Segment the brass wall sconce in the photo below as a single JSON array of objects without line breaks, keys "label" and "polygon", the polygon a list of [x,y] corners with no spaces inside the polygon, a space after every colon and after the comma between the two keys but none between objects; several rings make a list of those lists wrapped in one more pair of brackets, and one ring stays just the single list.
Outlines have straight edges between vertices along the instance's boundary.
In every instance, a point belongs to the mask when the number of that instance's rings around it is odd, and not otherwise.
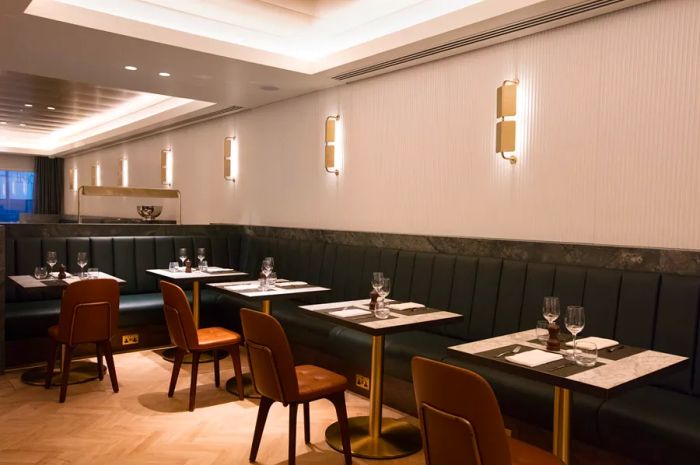
[{"label": "brass wall sconce", "polygon": [[327,172],[339,175],[342,155],[341,153],[340,146],[337,144],[339,136],[339,115],[333,115],[327,117],[325,121],[325,168]]},{"label": "brass wall sconce", "polygon": [[78,168],[72,168],[70,169],[69,170],[69,189],[74,192],[77,192],[78,188]]},{"label": "brass wall sconce", "polygon": [[518,80],[506,80],[497,90],[497,116],[498,120],[496,130],[496,152],[500,154],[503,159],[509,160],[511,164],[517,164],[517,157],[513,155],[507,157],[504,153],[514,152],[516,143],[516,121],[512,119],[505,119],[508,117],[514,117],[517,113],[517,107],[516,105]]},{"label": "brass wall sconce", "polygon": [[162,185],[171,186],[173,185],[173,154],[172,149],[163,149],[161,152],[161,181]]},{"label": "brass wall sconce", "polygon": [[224,179],[226,180],[235,182],[238,171],[238,142],[236,137],[225,137],[224,142]]},{"label": "brass wall sconce", "polygon": [[128,163],[128,159],[125,157],[119,160],[119,186],[124,187],[128,187],[129,182]]},{"label": "brass wall sconce", "polygon": [[101,170],[100,165],[98,162],[97,164],[92,166],[91,169],[91,185],[94,186],[101,186]]}]

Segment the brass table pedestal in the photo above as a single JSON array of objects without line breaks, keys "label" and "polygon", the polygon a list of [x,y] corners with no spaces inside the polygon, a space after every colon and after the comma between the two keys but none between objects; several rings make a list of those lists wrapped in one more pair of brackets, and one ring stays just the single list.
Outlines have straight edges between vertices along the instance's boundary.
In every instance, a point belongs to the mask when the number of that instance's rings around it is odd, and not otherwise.
[{"label": "brass table pedestal", "polygon": [[[69,385],[78,384],[98,379],[98,365],[94,362],[85,362],[79,361],[71,363],[71,369],[68,382]],[[46,377],[46,367],[37,367],[24,372],[21,376],[22,382],[29,385],[38,386],[44,386]],[[62,373],[55,369],[50,386],[61,386]],[[104,364],[101,368],[103,373],[107,373]]]},{"label": "brass table pedestal", "polygon": [[559,458],[567,465],[570,463],[570,413],[571,393],[569,389],[555,386],[554,391],[553,429],[553,454]]},{"label": "brass table pedestal", "polygon": [[[373,440],[369,431],[369,416],[349,418],[349,427],[351,451],[353,456],[370,459],[389,459],[407,456],[417,452],[421,449],[421,435],[419,429],[405,421],[385,418],[382,419],[381,430],[379,437]],[[325,433],[326,441],[333,449],[343,452],[339,426],[337,422],[327,428]]]}]

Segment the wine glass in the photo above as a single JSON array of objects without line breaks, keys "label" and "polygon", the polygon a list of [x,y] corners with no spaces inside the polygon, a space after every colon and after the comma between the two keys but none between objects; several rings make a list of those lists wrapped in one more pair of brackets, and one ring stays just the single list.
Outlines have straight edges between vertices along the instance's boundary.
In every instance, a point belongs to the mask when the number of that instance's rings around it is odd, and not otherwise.
[{"label": "wine glass", "polygon": [[573,360],[576,352],[576,340],[577,334],[583,330],[585,325],[585,314],[584,307],[571,305],[573,306],[567,306],[565,318],[565,325],[567,329],[573,336],[573,350],[569,352],[567,350],[567,359]]},{"label": "wine glass", "polygon": [[57,261],[57,253],[54,251],[49,251],[47,252],[46,263],[49,265],[50,269],[49,273],[51,273],[53,269],[53,266],[56,265]]},{"label": "wine glass", "polygon": [[544,317],[549,323],[551,325],[556,321],[560,314],[560,302],[558,297],[549,296],[544,298],[544,303],[542,312]]},{"label": "wine glass", "polygon": [[180,248],[179,251],[179,259],[181,260],[183,268],[185,266],[185,262],[187,259],[187,249],[185,248]]},{"label": "wine glass", "polygon": [[380,289],[381,289],[384,283],[384,276],[383,272],[373,272],[371,284],[374,289],[377,293],[380,293]]},{"label": "wine glass", "polygon": [[88,257],[87,252],[78,252],[77,255],[77,263],[80,268],[81,268],[80,275],[81,278],[84,277],[84,267],[87,265],[88,261]]},{"label": "wine glass", "polygon": [[201,265],[203,261],[204,261],[206,257],[206,253],[205,248],[198,248],[197,251],[198,264]]},{"label": "wine glass", "polygon": [[378,291],[380,297],[382,301],[383,302],[390,293],[391,289],[391,279],[387,277],[383,277],[382,285]]}]

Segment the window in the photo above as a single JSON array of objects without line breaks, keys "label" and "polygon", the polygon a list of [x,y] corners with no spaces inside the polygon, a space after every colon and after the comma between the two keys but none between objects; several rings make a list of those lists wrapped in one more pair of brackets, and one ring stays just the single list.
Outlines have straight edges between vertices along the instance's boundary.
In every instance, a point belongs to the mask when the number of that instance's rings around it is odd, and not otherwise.
[{"label": "window", "polygon": [[18,222],[20,213],[31,213],[33,209],[34,172],[0,170],[0,222],[4,223],[11,222]]}]

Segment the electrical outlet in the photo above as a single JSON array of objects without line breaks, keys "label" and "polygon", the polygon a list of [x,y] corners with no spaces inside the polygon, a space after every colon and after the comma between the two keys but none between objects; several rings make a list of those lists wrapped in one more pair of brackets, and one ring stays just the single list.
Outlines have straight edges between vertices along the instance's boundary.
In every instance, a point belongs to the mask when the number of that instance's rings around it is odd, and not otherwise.
[{"label": "electrical outlet", "polygon": [[139,334],[125,334],[127,335],[122,335],[122,346],[133,345],[138,344],[139,342]]},{"label": "electrical outlet", "polygon": [[356,374],[355,378],[355,382],[356,386],[366,390],[369,390],[370,379],[369,378],[359,374]]}]

